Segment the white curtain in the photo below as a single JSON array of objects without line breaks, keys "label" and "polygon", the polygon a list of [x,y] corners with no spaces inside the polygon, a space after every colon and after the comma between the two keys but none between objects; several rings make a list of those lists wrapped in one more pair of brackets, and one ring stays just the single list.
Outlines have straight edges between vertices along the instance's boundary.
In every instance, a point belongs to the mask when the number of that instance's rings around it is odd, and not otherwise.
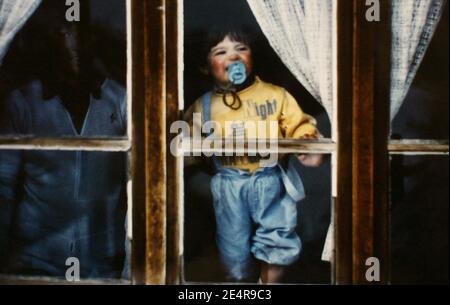
[{"label": "white curtain", "polygon": [[41,2],[41,0],[0,0],[0,66],[3,59],[11,42],[16,34],[23,26]]},{"label": "white curtain", "polygon": [[446,0],[392,0],[392,51],[391,60],[392,64],[391,71],[391,121],[393,120],[404,100],[421,63],[444,9]]},{"label": "white curtain", "polygon": [[247,0],[250,7],[268,41],[283,62],[298,80],[325,109],[331,119],[333,116],[333,74],[334,62],[332,49],[333,37],[333,0]]},{"label": "white curtain", "polygon": [[[333,20],[333,0],[247,0],[250,7],[263,32],[271,45],[282,61],[297,79],[326,110],[331,121],[333,119],[333,99],[334,95],[333,72],[335,65],[333,47],[335,30]],[[333,253],[333,226],[331,225],[328,232],[322,255],[322,260],[331,261]]]}]

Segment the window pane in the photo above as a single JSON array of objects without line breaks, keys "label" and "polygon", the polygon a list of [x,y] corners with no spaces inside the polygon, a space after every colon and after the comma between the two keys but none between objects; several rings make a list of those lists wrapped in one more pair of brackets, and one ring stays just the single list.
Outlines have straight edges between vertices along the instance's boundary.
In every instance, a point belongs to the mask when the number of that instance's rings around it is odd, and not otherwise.
[{"label": "window pane", "polygon": [[[206,39],[212,28],[214,32],[229,28],[239,28],[249,35],[253,45],[252,51],[253,63],[252,72],[263,81],[283,87],[297,100],[303,111],[311,115],[317,120],[321,134],[327,138],[331,137],[331,126],[329,118],[324,109],[300,83],[283,63],[277,55],[262,32],[248,5],[246,0],[237,0],[229,1],[223,0],[217,1],[199,0],[194,1],[186,0],[184,4],[184,107],[185,111],[203,94],[213,89],[214,83],[208,73],[208,69],[205,65],[206,61],[205,47]],[[252,112],[260,111],[256,109]]]},{"label": "window pane", "polygon": [[[321,260],[322,253],[330,220],[330,208],[331,198],[330,157],[325,155],[322,165],[317,168],[306,167],[297,162],[294,167],[300,175],[306,197],[299,202],[292,201],[287,193],[277,169],[267,169],[253,174],[243,173],[233,176],[236,172],[228,169],[228,175],[222,171],[218,175],[211,164],[212,160],[192,157],[185,158],[184,193],[185,218],[184,241],[184,280],[188,282],[235,282],[239,276],[243,282],[256,282],[259,276],[262,257],[268,255],[265,259],[277,260],[277,256],[286,259],[282,282],[291,283],[331,283],[331,269],[329,263]],[[297,237],[301,240],[300,256],[296,258]],[[228,162],[221,158],[221,164]],[[268,176],[267,172],[277,172]],[[295,230],[288,235],[288,230]],[[297,190],[302,187],[296,184]],[[250,261],[246,262],[245,257]]]},{"label": "window pane", "polygon": [[[0,272],[11,274],[49,276],[65,279],[66,272],[71,267],[76,267],[74,260],[79,264],[80,279],[95,278],[128,278],[128,263],[124,263],[126,243],[125,224],[127,209],[126,175],[127,171],[127,153],[111,152],[47,151],[12,151],[0,150],[0,239]],[[71,269],[69,274],[76,276],[76,269]]]},{"label": "window pane", "polygon": [[[280,167],[264,167],[259,157],[235,156],[218,158],[222,168],[212,168],[212,159],[200,158],[186,158],[184,182],[185,186],[184,277],[186,281],[237,282],[257,282],[260,273],[265,274],[258,261],[287,266],[282,281],[297,283],[329,283],[331,276],[330,265],[320,260],[330,218],[330,158],[325,156],[323,164],[317,168],[304,167],[297,162],[293,171],[297,177],[299,171],[307,197],[299,203],[298,194],[304,192],[300,182],[293,183],[291,188],[285,186]],[[202,122],[197,122],[194,114],[202,113],[204,121],[215,121],[222,126],[213,130],[220,136],[252,139],[273,138],[300,138],[304,136],[331,136],[330,120],[324,109],[293,75],[271,47],[246,1],[242,0],[227,1],[185,0],[184,5],[184,98],[185,120],[191,122],[191,126],[198,127]],[[205,109],[200,97],[207,92],[213,92],[209,110]],[[302,242],[301,256],[297,258],[300,247],[298,235]],[[259,129],[257,123],[265,123],[267,128]],[[235,72],[243,78],[231,78]],[[269,127],[271,122],[276,124],[274,128]],[[234,177],[227,180],[228,174]]]},{"label": "window pane", "polygon": [[[126,92],[125,86],[126,70],[125,0],[98,0],[80,1],[80,7],[67,5],[65,1],[53,0],[44,0],[15,38],[0,68],[0,135],[30,135],[40,137],[73,137],[77,136],[92,137],[120,137],[126,134],[127,119]],[[79,21],[68,21],[67,16],[76,15],[79,7]]]},{"label": "window pane", "polygon": [[448,284],[448,257],[449,228],[448,223],[449,219],[448,208],[449,201],[448,178],[448,170],[449,162],[448,157],[424,156],[393,156],[391,160],[391,181],[392,185],[391,204],[391,283],[434,284]]},{"label": "window pane", "polygon": [[449,63],[448,58],[449,49],[448,34],[448,5],[444,11],[442,18],[438,26],[421,65],[406,98],[392,124],[392,137],[395,139],[448,139],[449,121],[448,123],[449,99],[449,72],[448,67]]}]

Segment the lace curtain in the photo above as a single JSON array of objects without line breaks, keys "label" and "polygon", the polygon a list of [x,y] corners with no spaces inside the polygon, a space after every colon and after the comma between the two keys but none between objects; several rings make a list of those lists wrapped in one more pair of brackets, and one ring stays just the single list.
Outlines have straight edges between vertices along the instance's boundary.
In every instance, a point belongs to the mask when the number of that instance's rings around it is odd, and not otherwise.
[{"label": "lace curtain", "polygon": [[42,0],[0,0],[0,65],[8,49],[9,45],[17,33],[22,27],[40,4]]},{"label": "lace curtain", "polygon": [[[333,117],[333,98],[334,94],[333,73],[334,66],[333,39],[334,32],[333,23],[333,0],[247,0],[250,7],[263,32],[274,50],[283,62],[296,78],[325,109],[331,120]],[[331,261],[333,248],[333,226],[331,225],[328,231],[326,240],[321,259]]]},{"label": "lace curtain", "polygon": [[404,100],[420,65],[439,21],[445,6],[446,0],[392,0],[392,40],[391,69],[391,121],[393,120]]},{"label": "lace curtain", "polygon": [[322,104],[331,118],[333,111],[333,72],[334,62],[332,50],[333,37],[333,0],[247,0],[250,7],[268,41],[285,65],[318,102]]}]

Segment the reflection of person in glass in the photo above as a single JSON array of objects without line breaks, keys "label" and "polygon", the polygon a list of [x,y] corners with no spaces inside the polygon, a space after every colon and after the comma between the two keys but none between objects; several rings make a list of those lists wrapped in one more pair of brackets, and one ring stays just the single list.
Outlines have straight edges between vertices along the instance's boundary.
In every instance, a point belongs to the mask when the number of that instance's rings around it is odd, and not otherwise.
[{"label": "reflection of person in glass", "polygon": [[[81,277],[86,278],[120,278],[124,266],[126,197],[125,192],[126,168],[125,153],[68,151],[17,151],[0,151],[0,204],[3,208],[0,230],[0,247],[4,256],[0,264],[7,273],[56,276],[64,276],[68,267],[64,264],[69,257],[76,257],[80,263]],[[59,5],[61,9],[52,11],[58,15],[42,17],[40,30],[45,32],[35,33],[35,45],[42,46],[47,54],[39,53],[34,59],[41,67],[34,72],[35,78],[9,94],[5,102],[6,109],[0,123],[0,134],[17,135],[31,135],[39,137],[124,136],[126,129],[126,93],[123,87],[106,76],[99,62],[93,55],[90,47],[89,28],[85,23],[66,23],[64,1],[43,1],[51,4],[53,9]],[[31,27],[23,31],[37,29]]]},{"label": "reflection of person in glass", "polygon": [[[217,226],[216,240],[228,281],[256,281],[257,271],[254,258],[260,262],[260,279],[265,283],[281,282],[286,267],[298,259],[301,248],[301,242],[295,230],[297,219],[296,204],[304,195],[302,183],[299,176],[291,176],[290,166],[282,167],[282,163],[269,167],[262,167],[259,159],[252,157],[213,157],[216,173],[211,182]],[[274,137],[293,138],[316,138],[320,135],[317,129],[315,120],[301,109],[293,97],[283,88],[264,82],[253,73],[252,50],[249,36],[240,29],[211,30],[206,47],[208,72],[214,80],[215,85],[213,91],[198,99],[186,114],[188,119],[192,118],[193,113],[201,113],[204,120],[217,122],[219,127],[213,131],[220,137],[230,137],[237,134],[247,134],[246,125],[239,131],[239,122],[254,122],[256,127],[260,121],[266,123],[275,122],[278,130],[274,133]],[[297,158],[306,166],[318,166],[321,162],[321,155],[301,155]],[[291,155],[288,164],[292,164],[293,160]]]}]

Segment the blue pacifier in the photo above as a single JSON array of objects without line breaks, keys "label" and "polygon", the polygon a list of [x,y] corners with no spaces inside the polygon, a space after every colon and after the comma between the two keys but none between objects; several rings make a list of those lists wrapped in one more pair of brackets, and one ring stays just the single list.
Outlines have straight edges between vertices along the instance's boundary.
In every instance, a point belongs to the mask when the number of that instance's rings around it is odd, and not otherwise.
[{"label": "blue pacifier", "polygon": [[228,77],[230,82],[235,85],[240,85],[244,83],[247,77],[246,72],[246,68],[244,64],[240,61],[236,61],[228,66],[227,71],[228,69]]}]

